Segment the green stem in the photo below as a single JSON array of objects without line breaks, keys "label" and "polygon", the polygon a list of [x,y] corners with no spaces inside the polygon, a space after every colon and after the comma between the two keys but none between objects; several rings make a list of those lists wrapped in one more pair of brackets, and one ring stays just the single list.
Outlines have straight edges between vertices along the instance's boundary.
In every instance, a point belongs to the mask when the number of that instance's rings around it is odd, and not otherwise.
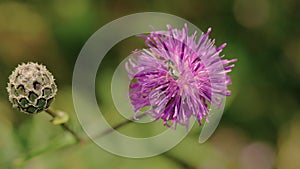
[{"label": "green stem", "polygon": [[54,138],[51,142],[44,146],[29,152],[25,154],[21,157],[16,159],[13,161],[14,165],[14,167],[20,168],[24,165],[26,161],[28,161],[33,158],[46,153],[57,151],[70,146],[74,145],[79,142],[75,142],[73,138],[67,137],[62,140],[61,136]]},{"label": "green stem", "polygon": [[[62,128],[70,133],[76,138],[76,142],[65,142],[62,144],[57,144],[56,142],[52,142],[52,144],[48,144],[47,146],[32,152],[28,154],[23,158],[20,158],[16,160],[18,163],[22,165],[27,161],[35,157],[50,151],[55,151],[75,145],[79,143],[84,144],[88,143],[88,138],[82,139],[84,138],[81,138],[72,130],[65,124],[61,124]],[[129,120],[127,120],[111,128],[106,130],[95,137],[99,138],[111,133],[119,128],[131,123],[134,119],[133,118]],[[179,165],[184,168],[193,169],[195,168],[184,161],[177,159],[177,158],[166,153],[165,153],[161,155],[173,161]],[[48,109],[45,111],[54,118],[57,115],[55,113]],[[141,118],[145,116],[145,114],[141,114],[136,118]]]},{"label": "green stem", "polygon": [[[60,126],[66,131],[73,135],[77,142],[82,142],[82,139],[69,127],[68,126],[66,123],[60,124]],[[54,118],[57,116],[54,112],[49,109],[47,109],[44,111]]]},{"label": "green stem", "polygon": [[[55,150],[59,150],[63,148],[66,148],[70,146],[75,145],[78,143],[85,144],[87,143],[89,139],[87,138],[84,139],[79,137],[79,136],[64,123],[65,124],[61,124],[62,128],[73,135],[73,136],[76,140],[76,142],[68,142],[67,144],[62,141],[60,139],[58,144],[56,141],[52,141],[51,143],[46,146],[35,150],[30,152],[24,156],[15,160],[14,161],[15,166],[21,166],[27,161],[42,154]],[[127,120],[125,121],[109,129],[108,129],[101,133],[97,136],[95,137],[102,137],[108,134],[109,134],[115,130],[132,122],[135,119],[131,118],[133,119]],[[48,109],[44,111],[54,118],[57,116],[54,112],[49,109]],[[146,115],[144,114],[141,115],[136,118],[140,118]],[[60,143],[63,142],[63,144]]]}]

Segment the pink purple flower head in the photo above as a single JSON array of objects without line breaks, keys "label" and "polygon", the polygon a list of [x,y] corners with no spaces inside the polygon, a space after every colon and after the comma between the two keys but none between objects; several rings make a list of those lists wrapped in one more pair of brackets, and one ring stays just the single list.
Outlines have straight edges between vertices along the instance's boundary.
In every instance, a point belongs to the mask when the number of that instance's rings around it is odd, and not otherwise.
[{"label": "pink purple flower head", "polygon": [[209,113],[209,106],[212,104],[221,104],[222,97],[229,96],[230,92],[227,87],[231,82],[230,76],[227,75],[235,65],[231,64],[238,59],[227,60],[222,58],[225,56],[219,55],[226,45],[225,43],[219,47],[214,46],[215,41],[208,38],[211,31],[210,27],[206,33],[202,33],[199,38],[196,32],[189,37],[186,23],[182,30],[174,29],[169,25],[167,25],[168,31],[157,31],[153,30],[148,36],[140,35],[145,39],[146,49],[139,50],[135,50],[126,64],[126,68],[129,74],[131,81],[129,88],[129,96],[135,112],[135,115],[146,107],[150,108],[143,112],[153,116],[154,120],[162,119],[167,127],[174,127],[178,124],[188,127],[189,121],[192,116],[196,118],[201,126],[202,119],[207,119]]}]

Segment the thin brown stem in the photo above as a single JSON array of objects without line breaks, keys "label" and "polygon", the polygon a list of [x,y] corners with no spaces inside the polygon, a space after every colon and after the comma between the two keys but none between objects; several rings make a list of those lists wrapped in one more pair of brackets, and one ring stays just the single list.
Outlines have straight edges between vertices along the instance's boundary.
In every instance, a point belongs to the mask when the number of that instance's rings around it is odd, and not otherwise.
[{"label": "thin brown stem", "polygon": [[[134,118],[130,119],[129,119],[115,126],[113,126],[113,127],[106,130],[99,134],[100,135],[95,136],[95,138],[100,138],[106,135],[111,133],[119,128],[128,124],[132,122],[133,120],[134,122]],[[141,118],[145,116],[147,114],[142,114],[136,117],[137,118]]]},{"label": "thin brown stem", "polygon": [[[77,142],[82,142],[82,139],[70,128],[69,127],[66,123],[60,124],[60,126],[66,131],[73,135]],[[54,118],[56,117],[56,114],[52,111],[49,109],[47,109],[44,111]]]}]

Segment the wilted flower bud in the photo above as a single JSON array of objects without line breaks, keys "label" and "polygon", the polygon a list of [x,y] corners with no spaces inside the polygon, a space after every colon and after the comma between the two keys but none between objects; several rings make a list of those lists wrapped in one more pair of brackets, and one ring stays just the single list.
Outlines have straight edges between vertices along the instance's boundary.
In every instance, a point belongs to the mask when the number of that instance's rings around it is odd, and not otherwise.
[{"label": "wilted flower bud", "polygon": [[48,108],[52,102],[57,91],[57,87],[54,81],[53,75],[49,72],[45,66],[30,62],[24,65],[24,63],[18,66],[12,73],[9,77],[9,81],[7,89],[9,95],[9,99],[12,104],[14,108],[18,108],[22,112],[30,114],[35,114],[42,111]]}]

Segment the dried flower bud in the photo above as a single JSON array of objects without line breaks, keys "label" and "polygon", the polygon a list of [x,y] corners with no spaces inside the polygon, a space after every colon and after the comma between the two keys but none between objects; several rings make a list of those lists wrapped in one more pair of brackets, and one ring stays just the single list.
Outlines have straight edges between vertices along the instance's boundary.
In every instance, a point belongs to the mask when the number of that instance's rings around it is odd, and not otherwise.
[{"label": "dried flower bud", "polygon": [[48,108],[54,99],[57,91],[57,87],[54,81],[53,75],[49,72],[45,66],[30,62],[24,65],[24,63],[18,66],[12,73],[9,77],[9,81],[7,89],[9,95],[9,99],[12,104],[14,108],[18,108],[22,112],[30,114],[35,114],[44,110]]}]

